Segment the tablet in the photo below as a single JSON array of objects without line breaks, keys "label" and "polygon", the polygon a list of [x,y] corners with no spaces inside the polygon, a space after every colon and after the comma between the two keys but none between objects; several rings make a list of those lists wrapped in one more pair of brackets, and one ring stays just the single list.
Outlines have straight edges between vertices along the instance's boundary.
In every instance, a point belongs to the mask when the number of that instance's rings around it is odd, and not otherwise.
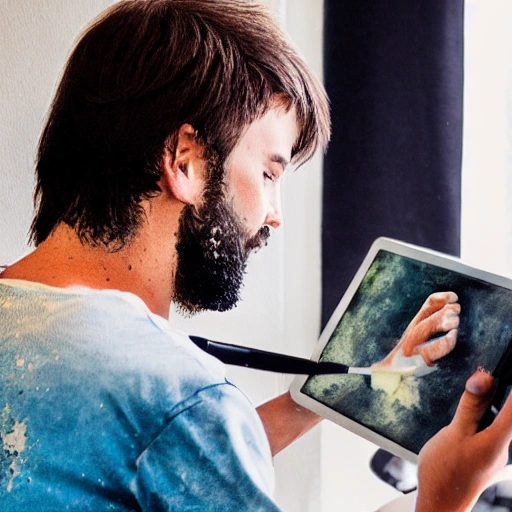
[{"label": "tablet", "polygon": [[[420,449],[434,434],[451,421],[468,377],[480,366],[497,375],[500,385],[493,407],[495,412],[500,408],[512,379],[512,280],[474,268],[453,257],[387,238],[379,238],[374,243],[322,333],[312,357],[313,360],[343,363],[357,368],[355,374],[302,376],[295,377],[290,389],[293,398],[297,403],[346,428],[404,459],[416,462]],[[454,305],[443,310],[441,326],[432,316],[446,298],[446,292],[451,292],[449,304],[460,304],[460,313]],[[358,369],[370,369],[371,375],[361,375]]]}]

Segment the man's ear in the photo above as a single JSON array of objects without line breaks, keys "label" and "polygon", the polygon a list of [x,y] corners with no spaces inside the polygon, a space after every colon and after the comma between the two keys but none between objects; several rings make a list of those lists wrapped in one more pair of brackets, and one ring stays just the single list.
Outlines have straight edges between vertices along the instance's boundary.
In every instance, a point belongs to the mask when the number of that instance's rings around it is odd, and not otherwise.
[{"label": "man's ear", "polygon": [[203,190],[204,180],[205,164],[203,156],[203,146],[198,142],[195,129],[189,124],[185,124],[179,129],[174,156],[169,149],[165,149],[163,161],[163,174],[162,179],[166,184],[173,196],[180,201],[187,204],[197,204],[201,199]]}]

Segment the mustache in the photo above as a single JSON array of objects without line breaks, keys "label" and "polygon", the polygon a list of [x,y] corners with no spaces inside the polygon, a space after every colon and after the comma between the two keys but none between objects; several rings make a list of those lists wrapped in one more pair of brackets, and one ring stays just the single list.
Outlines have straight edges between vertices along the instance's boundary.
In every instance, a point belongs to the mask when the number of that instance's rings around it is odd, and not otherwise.
[{"label": "mustache", "polygon": [[270,229],[268,225],[263,225],[258,231],[255,235],[251,237],[246,241],[245,246],[246,254],[257,251],[263,247],[267,245],[270,234]]}]

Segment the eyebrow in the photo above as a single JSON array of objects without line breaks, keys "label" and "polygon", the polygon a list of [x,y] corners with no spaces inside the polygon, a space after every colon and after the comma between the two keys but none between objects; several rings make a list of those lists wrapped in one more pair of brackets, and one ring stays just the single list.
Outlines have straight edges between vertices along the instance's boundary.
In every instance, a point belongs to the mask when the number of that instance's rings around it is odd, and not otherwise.
[{"label": "eyebrow", "polygon": [[285,170],[289,163],[287,159],[281,155],[279,154],[274,154],[270,155],[269,160],[273,162],[278,163],[282,166],[283,171]]}]

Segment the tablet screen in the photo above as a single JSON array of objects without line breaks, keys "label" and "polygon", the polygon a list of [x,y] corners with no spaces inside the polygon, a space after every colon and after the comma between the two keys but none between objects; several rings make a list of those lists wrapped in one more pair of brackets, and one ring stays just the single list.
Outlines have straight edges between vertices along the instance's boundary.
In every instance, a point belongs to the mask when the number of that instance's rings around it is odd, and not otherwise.
[{"label": "tablet screen", "polygon": [[[379,372],[372,377],[363,375],[331,375],[311,376],[294,383],[292,394],[297,401],[400,456],[413,460],[426,441],[451,420],[467,379],[480,365],[493,373],[512,341],[512,293],[509,280],[485,273],[460,264],[455,260],[380,238],[372,250],[323,333],[315,359],[343,363],[358,367],[369,367],[390,358],[404,332],[429,298],[448,291],[456,294],[460,308],[455,342],[440,355],[436,342],[443,343],[444,328],[430,334],[420,351],[428,364],[410,374],[400,374]],[[409,371],[415,365],[405,364]],[[409,346],[406,357],[412,352]]]}]

